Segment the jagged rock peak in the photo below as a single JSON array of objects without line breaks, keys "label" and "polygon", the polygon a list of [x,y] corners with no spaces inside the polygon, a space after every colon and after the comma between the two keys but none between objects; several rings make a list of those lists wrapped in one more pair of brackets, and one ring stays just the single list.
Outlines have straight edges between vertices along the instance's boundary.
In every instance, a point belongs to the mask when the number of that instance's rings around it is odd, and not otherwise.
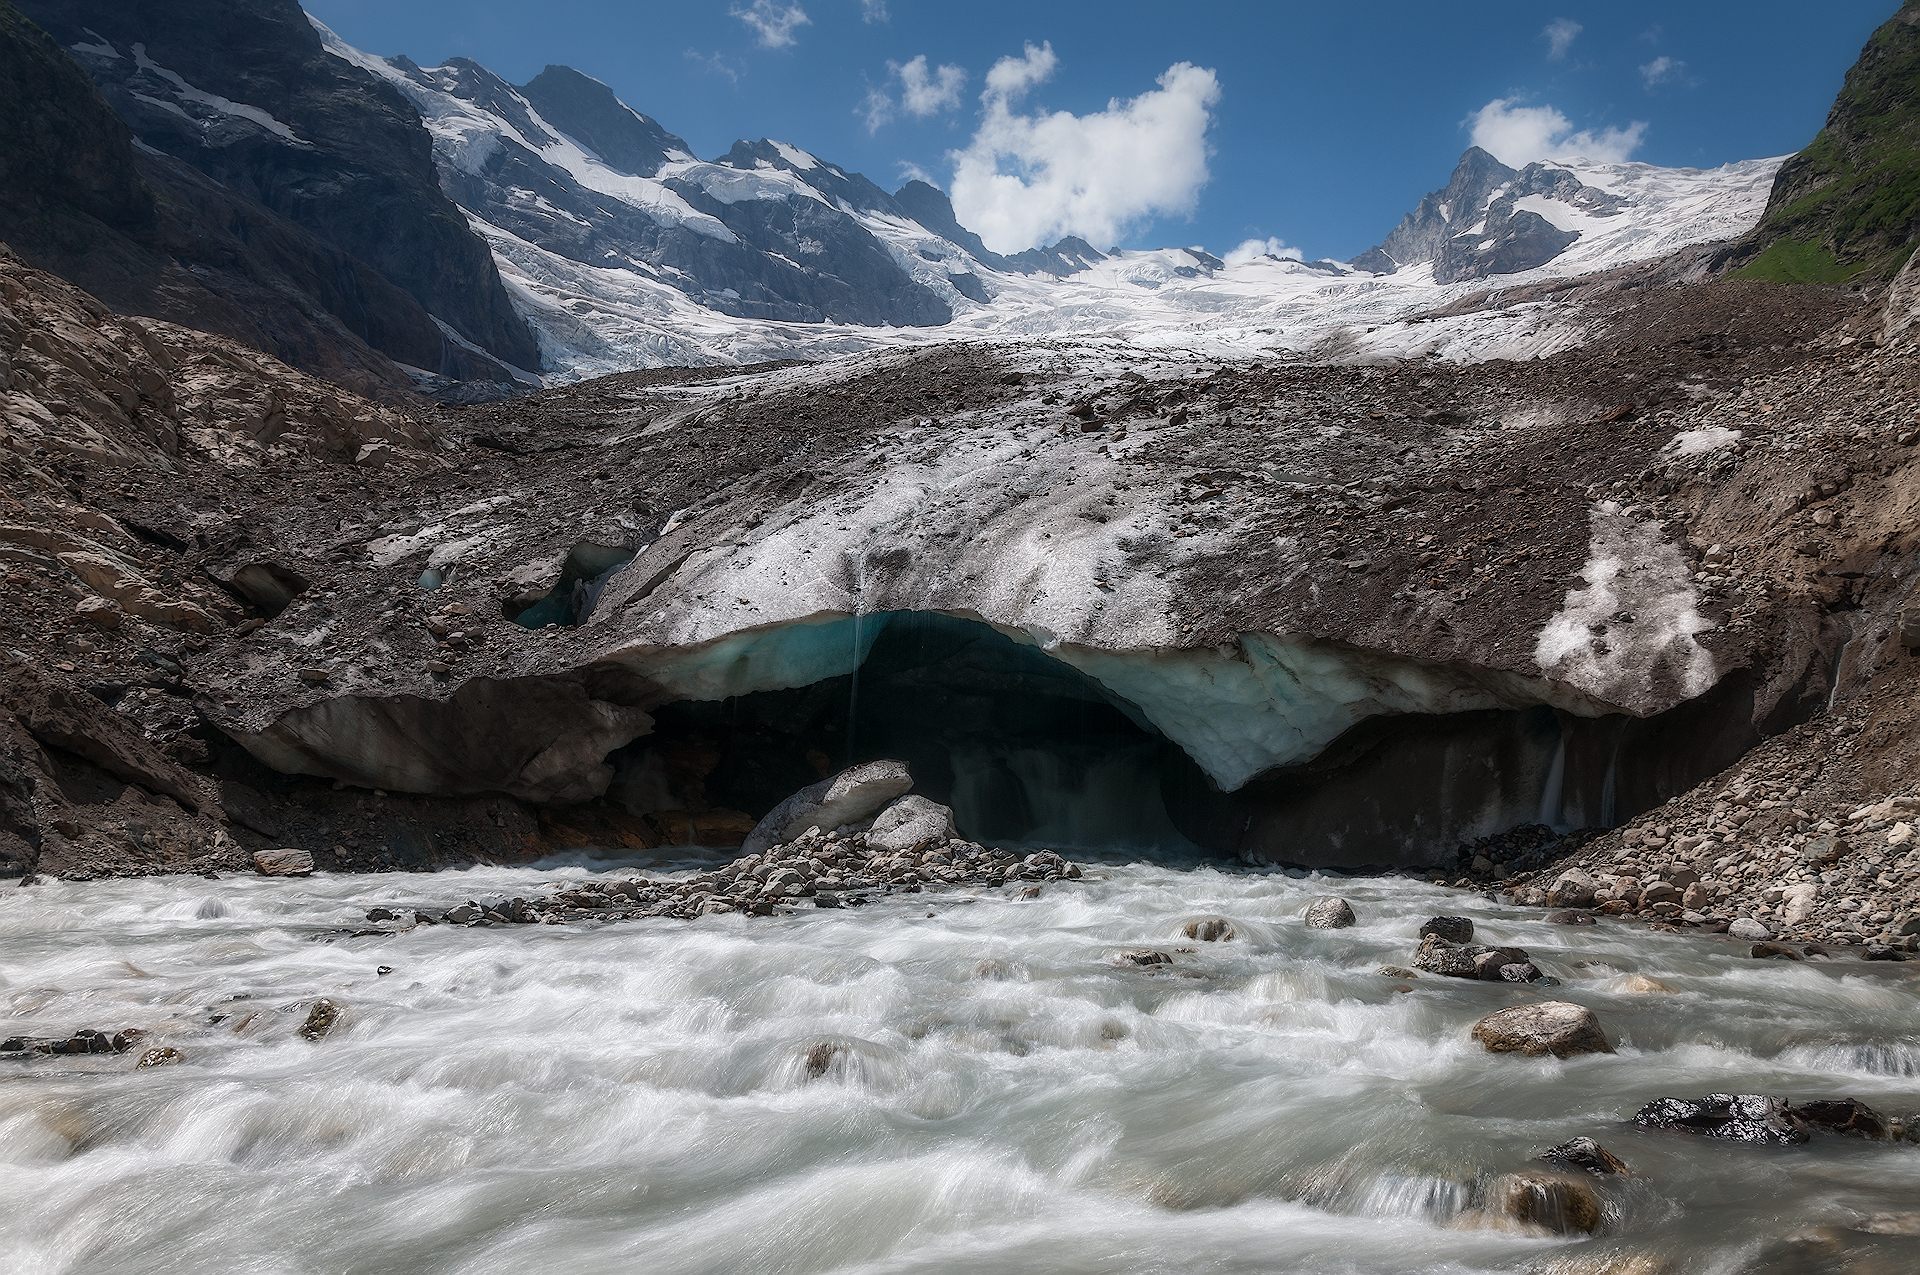
[{"label": "jagged rock peak", "polygon": [[520,89],[520,94],[551,124],[615,169],[641,176],[653,176],[668,161],[691,159],[689,145],[658,122],[623,103],[606,84],[567,66],[550,65]]},{"label": "jagged rock peak", "polygon": [[[1401,268],[1431,262],[1435,281],[1445,283],[1523,271],[1547,264],[1579,239],[1581,231],[1566,223],[1584,217],[1611,216],[1623,207],[1621,198],[1585,184],[1568,167],[1535,161],[1516,171],[1477,145],[1465,151],[1444,189],[1429,193],[1380,245],[1353,259],[1352,266],[1379,274],[1394,274]],[[1566,207],[1566,213],[1552,220],[1535,209],[1517,206],[1534,196]]]}]

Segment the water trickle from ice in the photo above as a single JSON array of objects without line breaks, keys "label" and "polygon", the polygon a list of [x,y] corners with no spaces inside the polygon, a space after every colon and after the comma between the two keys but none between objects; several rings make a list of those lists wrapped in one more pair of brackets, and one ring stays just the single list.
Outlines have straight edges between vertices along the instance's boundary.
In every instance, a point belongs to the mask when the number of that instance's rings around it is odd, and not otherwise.
[{"label": "water trickle from ice", "polygon": [[[1651,1250],[1689,1271],[1734,1269],[1789,1234],[1909,1209],[1920,1188],[1920,1148],[1831,1139],[1781,1152],[1636,1132],[1625,1121],[1651,1097],[1723,1090],[1857,1097],[1896,1114],[1920,1108],[1919,986],[1909,966],[1756,963],[1728,942],[1605,925],[1573,928],[1413,882],[1112,864],[1025,902],[1008,892],[897,895],[861,909],[585,927],[427,928],[389,937],[349,937],[368,909],[500,899],[591,874],[585,866],[283,881],[237,878],[55,883],[0,893],[0,1035],[143,1027],[185,1062],[139,1071],[130,1055],[0,1061],[0,1270],[510,1271],[527,1267],[665,1271],[1351,1272],[1534,1271],[1556,1256]],[[1478,1016],[1540,995],[1514,986],[1375,974],[1408,960],[1422,918],[1468,912],[1488,939],[1525,945],[1565,985],[1547,994],[1594,1006],[1620,1053],[1562,1061],[1488,1055],[1467,1038]],[[1549,1145],[1590,1134],[1636,1170],[1610,1197],[1605,1235],[1572,1241],[1481,1226],[1479,1191]],[[1335,890],[1354,902],[1360,925],[1312,932],[1299,919],[1309,898]],[[295,1033],[313,998],[343,1006],[342,1023],[318,1045]],[[1227,916],[1239,937],[1209,945],[1180,935],[1188,919]],[[1115,964],[1116,952],[1144,946],[1175,954],[1157,974]],[[1908,1270],[1920,1238],[1857,1236]],[[1655,974],[1672,994],[1633,994],[1626,973]]]}]

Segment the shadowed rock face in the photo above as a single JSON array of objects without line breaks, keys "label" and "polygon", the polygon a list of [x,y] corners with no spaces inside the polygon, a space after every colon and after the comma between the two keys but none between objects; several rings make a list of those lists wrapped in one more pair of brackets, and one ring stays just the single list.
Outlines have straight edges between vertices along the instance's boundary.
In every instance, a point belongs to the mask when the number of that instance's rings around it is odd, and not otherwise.
[{"label": "shadowed rock face", "polygon": [[1449,283],[1529,270],[1549,263],[1580,237],[1579,230],[1561,230],[1536,210],[1517,208],[1517,201],[1541,196],[1585,216],[1611,216],[1622,206],[1619,197],[1583,184],[1568,171],[1537,162],[1518,170],[1507,167],[1482,148],[1472,147],[1462,157],[1445,189],[1428,194],[1381,245],[1352,260],[1361,269],[1390,274],[1404,267],[1431,262],[1436,282]]},{"label": "shadowed rock face", "polygon": [[[325,53],[310,22],[293,0],[29,1],[21,8],[77,58],[142,143],[173,156],[376,271],[467,340],[509,365],[537,370],[540,356],[529,331],[511,308],[489,252],[438,186],[427,136],[412,110],[389,86]],[[442,361],[437,343],[419,365],[434,371]]]}]

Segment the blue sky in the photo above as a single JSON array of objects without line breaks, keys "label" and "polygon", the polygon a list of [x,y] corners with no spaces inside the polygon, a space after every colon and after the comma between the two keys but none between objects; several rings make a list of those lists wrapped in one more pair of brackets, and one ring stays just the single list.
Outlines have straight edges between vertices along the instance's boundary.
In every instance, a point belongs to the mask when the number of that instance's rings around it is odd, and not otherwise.
[{"label": "blue sky", "polygon": [[1897,8],[1897,0],[1656,4],[1205,3],[877,0],[542,0],[308,0],[308,9],[358,48],[432,64],[462,54],[521,84],[550,62],[571,65],[610,84],[623,99],[686,138],[702,158],[723,153],[737,137],[774,136],[892,187],[915,170],[936,179],[995,247],[1078,229],[1104,248],[1200,244],[1220,253],[1249,238],[1278,238],[1314,257],[1349,258],[1380,240],[1423,193],[1441,185],[1476,131],[1520,151],[1607,150],[1657,164],[1706,166],[1796,150],[1812,138],[1865,38]]}]

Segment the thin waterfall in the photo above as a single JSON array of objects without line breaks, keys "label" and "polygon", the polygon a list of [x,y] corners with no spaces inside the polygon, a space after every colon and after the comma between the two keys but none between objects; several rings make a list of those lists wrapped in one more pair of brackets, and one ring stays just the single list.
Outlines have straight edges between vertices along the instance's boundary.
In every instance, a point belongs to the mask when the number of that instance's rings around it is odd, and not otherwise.
[{"label": "thin waterfall", "polygon": [[1541,798],[1537,818],[1538,823],[1557,829],[1561,826],[1564,780],[1567,746],[1564,730],[1560,737]]}]

